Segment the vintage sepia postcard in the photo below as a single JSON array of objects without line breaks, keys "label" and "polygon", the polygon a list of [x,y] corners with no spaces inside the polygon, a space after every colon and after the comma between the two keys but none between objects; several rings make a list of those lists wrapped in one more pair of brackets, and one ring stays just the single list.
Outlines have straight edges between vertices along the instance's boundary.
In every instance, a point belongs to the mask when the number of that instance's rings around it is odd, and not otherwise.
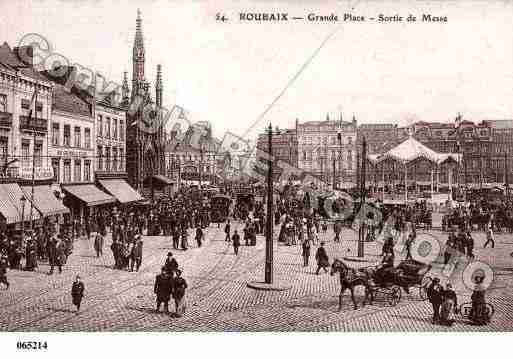
[{"label": "vintage sepia postcard", "polygon": [[513,1],[330,1],[34,0],[0,1],[0,337],[12,353],[49,352],[57,345],[46,334],[80,332],[84,341],[87,333],[135,333],[247,332],[512,332],[513,324],[513,150]]}]

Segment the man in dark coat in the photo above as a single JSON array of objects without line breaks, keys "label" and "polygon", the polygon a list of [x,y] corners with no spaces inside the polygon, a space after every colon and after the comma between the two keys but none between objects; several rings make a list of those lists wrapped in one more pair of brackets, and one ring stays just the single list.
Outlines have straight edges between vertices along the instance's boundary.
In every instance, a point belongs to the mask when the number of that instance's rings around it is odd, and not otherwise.
[{"label": "man in dark coat", "polygon": [[185,300],[185,291],[187,287],[187,284],[184,278],[181,277],[182,272],[179,270],[176,271],[176,277],[173,281],[173,289],[172,294],[175,302],[176,314],[177,317],[181,317],[185,312],[186,307]]},{"label": "man in dark coat", "polygon": [[310,240],[306,239],[305,239],[302,244],[302,252],[303,262],[303,266],[306,267],[309,265],[310,249],[311,249]]},{"label": "man in dark coat", "polygon": [[49,258],[50,270],[49,275],[53,274],[54,268],[56,265],[58,268],[60,273],[62,273],[62,269],[63,261],[65,255],[62,240],[54,237],[50,240],[49,247]]},{"label": "man in dark coat", "polygon": [[235,255],[238,255],[238,251],[240,246],[240,237],[237,231],[238,230],[235,230],[233,235],[232,236],[232,243],[234,250]]},{"label": "man in dark coat", "polygon": [[103,255],[103,251],[104,241],[103,235],[99,232],[97,232],[94,241],[94,247],[97,257],[99,257]]},{"label": "man in dark coat", "polygon": [[433,324],[438,324],[440,321],[440,307],[442,303],[443,299],[443,289],[440,283],[439,278],[434,278],[431,284],[427,290],[427,295],[429,300],[432,305],[433,309],[433,318],[432,320]]},{"label": "man in dark coat", "polygon": [[230,231],[231,227],[230,222],[231,221],[227,220],[224,230],[225,234],[225,239],[226,241],[230,241]]},{"label": "man in dark coat", "polygon": [[171,275],[167,273],[165,267],[162,267],[161,274],[157,275],[155,280],[154,291],[156,295],[156,311],[158,312],[160,311],[160,307],[163,302],[164,305],[164,312],[167,313],[169,312],[169,303],[171,295],[173,288],[173,281]]},{"label": "man in dark coat", "polygon": [[141,234],[136,236],[136,241],[132,248],[131,253],[130,271],[134,271],[134,264],[137,272],[138,271],[140,267],[142,262],[143,242]]},{"label": "man in dark coat", "polygon": [[2,255],[0,255],[0,283],[4,284],[6,287],[8,290],[10,285],[9,282],[8,282],[6,273],[7,273],[8,262],[6,257]]},{"label": "man in dark coat", "polygon": [[315,258],[316,258],[317,263],[317,267],[316,274],[318,275],[321,268],[327,273],[328,272],[327,268],[329,267],[329,258],[327,254],[326,250],[324,246],[324,241],[323,243],[322,241],[320,246],[317,250]]},{"label": "man in dark coat", "polygon": [[72,285],[71,293],[73,305],[75,305],[77,309],[76,313],[77,315],[80,310],[81,302],[83,298],[85,289],[85,286],[81,280],[79,275],[77,275],[75,280]]},{"label": "man in dark coat", "polygon": [[164,266],[166,272],[172,275],[178,270],[178,264],[176,260],[171,252],[170,251],[167,255],[167,257]]},{"label": "man in dark coat", "polygon": [[172,234],[173,244],[173,248],[175,249],[179,249],[180,235],[179,227],[176,225],[173,229]]}]

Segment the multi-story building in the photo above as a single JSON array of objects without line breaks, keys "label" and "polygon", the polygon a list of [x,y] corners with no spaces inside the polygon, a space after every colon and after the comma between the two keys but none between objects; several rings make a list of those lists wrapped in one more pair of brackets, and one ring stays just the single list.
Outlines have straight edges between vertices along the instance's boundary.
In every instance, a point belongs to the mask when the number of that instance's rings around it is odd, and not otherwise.
[{"label": "multi-story building", "polygon": [[[32,66],[21,61],[17,54],[19,49],[12,50],[6,42],[0,48],[0,163],[3,177],[13,177],[19,180],[32,180],[33,172],[36,181],[43,180],[50,180],[53,176],[48,158],[48,122],[51,114],[52,102],[52,83],[35,71]],[[25,48],[19,51],[25,51],[32,55],[32,51]]]},{"label": "multi-story building", "polygon": [[12,225],[22,228],[26,221],[30,221],[30,228],[37,221],[39,226],[42,218],[44,224],[52,221],[62,214],[69,212],[56,197],[50,187],[55,175],[51,165],[51,141],[49,135],[50,124],[52,117],[52,110],[55,105],[54,84],[34,69],[32,61],[33,48],[27,47],[11,49],[5,42],[0,48],[0,183],[0,198],[9,198],[9,201],[0,201],[0,225]]},{"label": "multi-story building", "polygon": [[333,185],[337,187],[344,187],[356,182],[357,122],[354,116],[351,122],[343,121],[341,117],[338,121],[330,120],[328,115],[325,121],[311,121],[302,123],[296,122],[296,128],[298,161],[298,168],[311,174],[322,180],[325,183]]},{"label": "multi-story building", "polygon": [[95,129],[96,137],[95,141],[96,149],[96,161],[95,166],[96,172],[96,176],[107,176],[111,175],[118,176],[122,176],[127,173],[125,172],[126,150],[126,110],[121,104],[117,104],[108,97],[96,102],[95,112],[96,122]]},{"label": "multi-story building", "polygon": [[491,132],[491,139],[487,154],[488,160],[488,165],[487,170],[488,176],[488,180],[493,182],[509,184],[513,179],[513,120],[485,120],[479,125],[488,127]]},{"label": "multi-story building", "polygon": [[382,123],[384,124],[362,124],[358,126],[358,142],[360,143],[365,136],[367,147],[367,154],[377,154],[384,153],[399,144],[407,138],[407,131],[403,128],[398,127],[396,124]]},{"label": "multi-story building", "polygon": [[[180,136],[175,132],[171,132],[166,140],[165,155],[166,173],[168,177],[178,179],[178,175],[181,183],[200,184],[207,184],[214,183],[217,179],[218,162],[226,157],[217,152],[220,146],[219,142],[211,136],[211,129],[209,124],[204,122],[197,122],[189,127],[184,135]],[[196,138],[197,133],[204,134]]]},{"label": "multi-story building", "polygon": [[[277,128],[273,131],[271,140],[272,142],[272,156],[276,164],[273,168],[273,176],[279,176],[283,170],[279,165],[280,161],[297,168],[298,164],[298,139],[296,133],[296,129],[281,129]],[[258,135],[257,144],[257,161],[266,161],[267,156],[263,154],[268,154],[269,150],[269,137],[268,133]],[[240,158],[240,165],[237,167],[245,167],[243,162],[247,161],[247,154],[242,154],[245,156]]]}]

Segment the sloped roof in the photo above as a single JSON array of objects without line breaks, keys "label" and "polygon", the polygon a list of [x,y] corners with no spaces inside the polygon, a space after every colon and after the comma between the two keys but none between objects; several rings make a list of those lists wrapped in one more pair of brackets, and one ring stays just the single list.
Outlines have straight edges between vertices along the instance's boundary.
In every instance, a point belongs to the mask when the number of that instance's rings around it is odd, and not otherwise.
[{"label": "sloped roof", "polygon": [[91,106],[83,99],[77,95],[72,92],[69,92],[64,86],[56,84],[54,88],[53,95],[53,103],[52,107],[55,109],[66,112],[76,114],[87,116],[91,116]]},{"label": "sloped roof", "polygon": [[380,162],[387,159],[392,159],[403,163],[407,163],[418,159],[423,158],[435,163],[442,163],[449,159],[458,161],[460,156],[459,154],[445,153],[439,153],[429,148],[421,143],[412,136],[410,137],[398,145],[388,151],[382,155],[376,157],[374,156],[368,156],[369,160],[373,162]]},{"label": "sloped roof", "polygon": [[513,127],[513,120],[486,120],[486,122],[494,128],[497,129],[512,129]]},{"label": "sloped roof", "polygon": [[0,47],[0,63],[4,68],[19,71],[21,74],[36,80],[48,82],[48,79],[47,79],[36,71],[35,72],[34,68],[22,62],[15,53],[5,41]]}]

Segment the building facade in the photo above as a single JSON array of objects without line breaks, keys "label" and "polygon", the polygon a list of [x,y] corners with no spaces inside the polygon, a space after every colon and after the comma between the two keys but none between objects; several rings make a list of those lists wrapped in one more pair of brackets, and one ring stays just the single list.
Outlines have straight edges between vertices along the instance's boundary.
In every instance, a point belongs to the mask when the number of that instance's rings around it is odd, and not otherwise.
[{"label": "building facade", "polygon": [[[282,129],[276,128],[272,134],[272,155],[276,164],[273,168],[273,176],[278,176],[281,174],[282,170],[278,164],[280,161],[296,168],[298,167],[298,139],[296,129]],[[267,156],[264,155],[269,153],[269,137],[268,133],[258,135],[257,144],[257,161],[266,161]],[[247,154],[243,154],[238,167],[242,168],[247,160]]]},{"label": "building facade", "polygon": [[302,123],[296,122],[298,164],[298,168],[304,171],[312,174],[318,178],[324,183],[337,187],[344,187],[356,182],[356,168],[357,160],[356,156],[357,144],[357,122],[355,118],[350,122],[343,121],[341,116],[339,121],[331,120],[328,115],[325,121],[311,121]]},{"label": "building facade", "polygon": [[96,123],[95,128],[96,162],[95,164],[96,176],[124,176],[126,167],[126,109],[120,105],[115,104],[106,98],[96,103],[95,110]]},{"label": "building facade", "polygon": [[21,61],[17,51],[23,51],[32,54],[31,50],[12,48],[5,42],[0,48],[0,156],[1,176],[5,178],[15,178],[21,181],[49,181],[53,176],[51,165],[48,156],[49,143],[48,139],[49,121],[51,116],[52,102],[52,83],[33,69],[31,65]]}]

